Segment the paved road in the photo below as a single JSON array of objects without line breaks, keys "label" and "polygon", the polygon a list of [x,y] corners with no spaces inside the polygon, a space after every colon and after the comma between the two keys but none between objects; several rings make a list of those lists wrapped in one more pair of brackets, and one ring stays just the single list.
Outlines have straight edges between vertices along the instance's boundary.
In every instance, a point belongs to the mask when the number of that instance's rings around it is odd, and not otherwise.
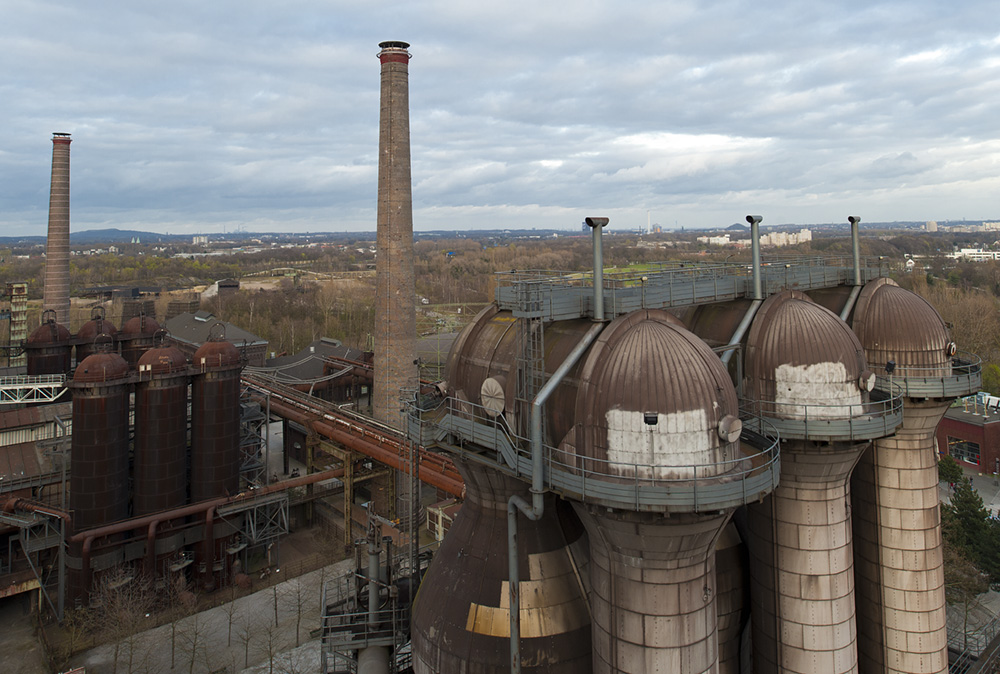
[{"label": "paved road", "polygon": [[[268,672],[273,658],[275,673],[296,674],[320,671],[319,639],[309,640],[309,632],[319,626],[321,581],[350,571],[352,560],[346,560],[274,586],[278,597],[278,620],[275,626],[274,589],[267,588],[233,601],[231,611],[224,605],[178,621],[172,638],[170,624],[146,631],[120,649],[118,671],[139,674],[168,674],[172,671],[199,674],[214,672]],[[86,652],[73,659],[74,666],[86,666],[88,674],[103,674],[114,672],[114,647],[105,645]],[[297,617],[301,610],[300,647],[295,647]]]}]

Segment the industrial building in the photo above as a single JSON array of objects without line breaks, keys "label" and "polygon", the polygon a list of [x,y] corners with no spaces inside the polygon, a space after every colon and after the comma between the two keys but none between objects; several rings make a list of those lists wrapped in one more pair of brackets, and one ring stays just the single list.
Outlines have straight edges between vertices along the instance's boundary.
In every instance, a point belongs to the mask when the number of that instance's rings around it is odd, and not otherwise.
[{"label": "industrial building", "polygon": [[[750,216],[753,265],[664,263],[636,272],[604,273],[602,234],[607,218],[588,218],[595,260],[591,273],[517,272],[499,274],[494,301],[454,339],[441,381],[420,382],[414,322],[406,42],[383,42],[379,188],[378,332],[372,362],[327,354],[318,377],[301,373],[302,358],[255,369],[223,324],[206,319],[207,335],[185,354],[144,310],[116,330],[100,313],[74,335],[59,314],[69,295],[56,277],[43,322],[24,340],[25,373],[4,379],[2,402],[22,409],[2,415],[11,425],[2,470],[3,579],[16,591],[32,591],[59,618],[67,606],[89,602],[101,576],[122,567],[163,587],[179,582],[207,591],[242,579],[252,558],[287,534],[293,502],[339,502],[345,544],[356,543],[356,571],[323,589],[323,673],[666,672],[844,672],[942,673],[948,669],[935,431],[951,400],[979,390],[980,360],[958,351],[933,307],[892,283],[880,261],[861,258],[857,218],[852,217],[853,256],[770,262],[760,254],[759,216]],[[464,502],[431,563],[416,550],[418,482]],[[268,421],[285,419],[306,459],[306,474],[275,482],[266,470]],[[68,137],[53,138],[53,238],[59,238],[68,197]],[[359,399],[370,395],[374,419],[340,402]],[[336,478],[336,494],[313,488]],[[397,525],[411,536],[393,538]]]}]

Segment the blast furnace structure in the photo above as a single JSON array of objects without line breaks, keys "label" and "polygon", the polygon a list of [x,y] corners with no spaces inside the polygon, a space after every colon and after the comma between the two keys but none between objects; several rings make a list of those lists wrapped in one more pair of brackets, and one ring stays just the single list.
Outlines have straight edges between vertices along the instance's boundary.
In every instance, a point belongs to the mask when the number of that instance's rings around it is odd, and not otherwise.
[{"label": "blast furnace structure", "polygon": [[[940,526],[928,436],[946,399],[979,389],[978,359],[957,357],[936,311],[886,279],[879,261],[861,258],[855,225],[854,256],[766,264],[761,261],[757,216],[751,216],[754,265],[664,265],[641,273],[603,274],[600,233],[606,219],[588,218],[594,232],[594,275],[518,272],[500,274],[495,303],[482,311],[455,341],[442,394],[419,396],[408,424],[411,437],[453,455],[466,481],[469,496],[416,598],[412,627],[414,671],[435,672],[739,672],[752,658],[755,672],[932,672],[923,662],[938,662],[937,644],[903,658],[903,643],[936,643]],[[905,347],[864,322],[895,315],[878,302],[906,307]],[[879,485],[861,495],[873,503],[879,521],[869,522],[851,505],[851,474],[860,461],[856,480]],[[900,595],[903,565],[912,562],[918,584]],[[591,657],[581,655],[580,646],[581,615],[589,625]],[[904,459],[884,449],[927,455],[902,475]],[[905,381],[884,372],[889,361],[911,367]]]}]

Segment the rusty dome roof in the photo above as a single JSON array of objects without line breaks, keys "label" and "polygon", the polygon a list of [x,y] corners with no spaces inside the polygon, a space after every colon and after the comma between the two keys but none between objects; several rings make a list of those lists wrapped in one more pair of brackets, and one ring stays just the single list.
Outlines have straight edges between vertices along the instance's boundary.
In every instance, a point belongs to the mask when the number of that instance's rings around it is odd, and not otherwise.
[{"label": "rusty dome roof", "polygon": [[148,316],[140,315],[130,319],[122,326],[121,331],[122,337],[133,337],[145,335],[153,335],[162,328],[156,320]]},{"label": "rusty dome roof", "polygon": [[27,346],[41,346],[68,341],[71,337],[69,330],[64,326],[52,320],[43,323],[31,333],[27,340]]},{"label": "rusty dome roof", "polygon": [[739,408],[736,392],[721,359],[700,339],[686,329],[676,317],[660,310],[640,310],[620,317],[607,326],[593,345],[580,372],[580,386],[576,401],[577,436],[576,454],[604,461],[586,467],[615,475],[655,479],[692,478],[688,466],[714,464],[729,458],[722,455],[739,441],[723,441],[719,435],[720,424],[737,422]]},{"label": "rusty dome roof", "polygon": [[155,375],[168,374],[185,370],[187,366],[187,361],[183,352],[172,346],[161,345],[150,349],[144,352],[137,362],[137,368],[141,374],[147,372]]},{"label": "rusty dome roof", "polygon": [[240,352],[233,344],[223,339],[212,339],[201,346],[194,354],[193,363],[200,368],[227,368],[239,366],[241,362]]},{"label": "rusty dome roof", "polygon": [[119,354],[111,352],[97,352],[88,356],[78,365],[73,377],[74,383],[96,383],[116,380],[124,378],[129,374],[128,364]]},{"label": "rusty dome roof", "polygon": [[[760,308],[747,335],[745,364],[746,396],[753,400],[800,408],[804,405],[820,407],[829,406],[834,416],[849,415],[853,404],[862,402],[862,391],[858,384],[862,374],[869,375],[861,344],[848,325],[832,312],[818,304],[800,291],[783,291],[768,298]],[[776,416],[783,416],[781,409],[776,409]]]},{"label": "rusty dome roof", "polygon": [[76,336],[85,342],[92,342],[98,335],[105,334],[113,338],[118,331],[113,324],[102,316],[95,316],[81,327]]},{"label": "rusty dome roof", "polygon": [[882,278],[867,283],[859,296],[853,315],[852,327],[864,349],[868,362],[878,371],[891,359],[902,369],[909,367],[948,367],[951,361],[949,333],[945,323],[936,309],[922,297],[900,287],[890,279]]}]

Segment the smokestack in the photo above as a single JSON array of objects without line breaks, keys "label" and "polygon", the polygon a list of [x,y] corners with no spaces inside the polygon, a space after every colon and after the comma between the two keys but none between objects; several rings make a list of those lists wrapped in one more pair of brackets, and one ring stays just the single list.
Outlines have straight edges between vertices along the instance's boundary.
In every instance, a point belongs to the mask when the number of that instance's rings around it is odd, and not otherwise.
[{"label": "smokestack", "polygon": [[69,280],[70,192],[70,133],[53,133],[53,146],[49,213],[44,284],[43,310],[52,310],[56,312],[56,322],[69,328],[70,314]]},{"label": "smokestack", "polygon": [[405,425],[400,397],[403,390],[416,388],[417,381],[415,307],[408,99],[408,42],[389,41],[380,43],[381,87],[377,228],[376,293],[376,321],[374,348],[374,391],[373,412],[376,419],[400,429]]}]

